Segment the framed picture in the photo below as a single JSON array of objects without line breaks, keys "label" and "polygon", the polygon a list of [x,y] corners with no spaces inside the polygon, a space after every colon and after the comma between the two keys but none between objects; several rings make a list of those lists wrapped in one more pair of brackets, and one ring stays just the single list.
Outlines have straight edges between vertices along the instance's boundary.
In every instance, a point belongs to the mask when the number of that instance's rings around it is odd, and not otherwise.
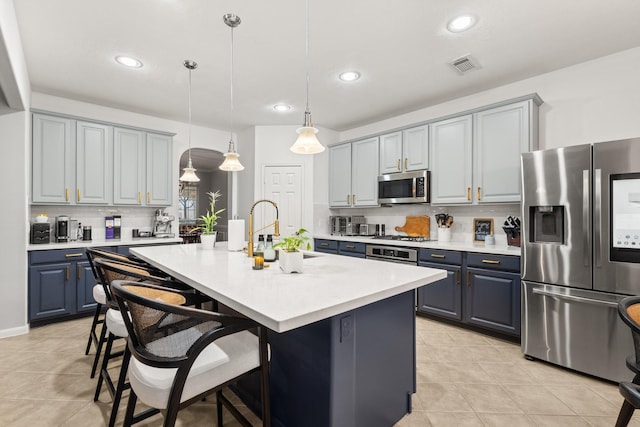
[{"label": "framed picture", "polygon": [[474,218],[473,223],[474,242],[484,242],[487,235],[492,235],[494,230],[493,225],[493,218]]}]

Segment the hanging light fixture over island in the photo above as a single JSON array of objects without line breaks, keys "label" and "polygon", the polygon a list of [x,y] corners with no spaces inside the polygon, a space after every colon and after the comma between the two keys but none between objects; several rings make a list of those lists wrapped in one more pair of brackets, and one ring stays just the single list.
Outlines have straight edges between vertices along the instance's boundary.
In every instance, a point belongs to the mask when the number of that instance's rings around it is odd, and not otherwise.
[{"label": "hanging light fixture over island", "polygon": [[184,60],[183,64],[189,71],[189,85],[188,83],[189,91],[188,103],[189,109],[188,108],[189,131],[188,137],[189,141],[189,154],[187,167],[183,168],[184,172],[183,174],[179,179],[179,181],[184,182],[198,182],[200,181],[199,177],[195,174],[196,169],[192,166],[191,149],[191,129],[192,125],[191,108],[191,72],[198,66],[196,62],[191,60]]},{"label": "hanging light fixture over island", "polygon": [[240,19],[236,14],[225,14],[223,17],[224,23],[231,28],[231,70],[230,99],[230,138],[228,152],[224,154],[225,158],[224,162],[218,167],[222,170],[227,171],[240,171],[244,170],[244,166],[239,162],[239,156],[235,150],[235,145],[233,139],[233,130],[234,126],[233,117],[233,111],[234,107],[233,100],[233,66],[234,62],[233,47],[233,29],[242,23]]}]

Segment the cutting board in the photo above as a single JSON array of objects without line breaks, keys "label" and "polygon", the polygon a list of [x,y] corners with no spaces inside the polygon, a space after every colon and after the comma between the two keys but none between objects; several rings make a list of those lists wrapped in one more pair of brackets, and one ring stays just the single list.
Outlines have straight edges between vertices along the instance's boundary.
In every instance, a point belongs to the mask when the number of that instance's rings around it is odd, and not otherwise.
[{"label": "cutting board", "polygon": [[412,237],[430,237],[430,217],[425,215],[426,216],[407,216],[406,221],[404,226],[396,226],[395,229],[397,231],[403,232]]}]

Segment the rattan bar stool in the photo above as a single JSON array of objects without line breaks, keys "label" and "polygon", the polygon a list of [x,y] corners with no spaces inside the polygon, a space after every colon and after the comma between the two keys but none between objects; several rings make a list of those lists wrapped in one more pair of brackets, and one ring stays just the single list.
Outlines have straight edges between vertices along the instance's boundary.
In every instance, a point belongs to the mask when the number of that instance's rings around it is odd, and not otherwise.
[{"label": "rattan bar stool", "polygon": [[[160,412],[164,414],[164,427],[174,426],[180,410],[214,392],[218,397],[217,414],[218,426],[222,426],[222,406],[226,407],[242,425],[250,426],[249,422],[221,392],[224,387],[247,375],[258,373],[261,386],[261,413],[263,426],[270,426],[269,367],[269,354],[266,329],[250,319],[171,304],[140,295],[139,289],[146,284],[124,281],[113,281],[112,292],[121,310],[128,333],[128,347],[133,356],[130,361],[129,376],[131,387],[124,425],[129,426]],[[138,400],[153,408],[134,415],[135,407]],[[256,330],[257,336],[249,331]]]}]

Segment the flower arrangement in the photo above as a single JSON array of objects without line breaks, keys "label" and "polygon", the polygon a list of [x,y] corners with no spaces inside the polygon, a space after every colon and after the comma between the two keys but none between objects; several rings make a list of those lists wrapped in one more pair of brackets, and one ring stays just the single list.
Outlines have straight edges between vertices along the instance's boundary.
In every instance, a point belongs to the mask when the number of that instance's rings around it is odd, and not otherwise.
[{"label": "flower arrangement", "polygon": [[203,234],[212,234],[215,230],[219,215],[226,209],[220,209],[216,211],[216,202],[221,196],[220,190],[215,192],[207,192],[210,200],[209,208],[206,213],[206,214],[199,217],[199,220],[204,224],[192,230],[202,230]]},{"label": "flower arrangement", "polygon": [[282,238],[280,242],[279,242],[273,246],[275,248],[280,247],[286,252],[294,252],[298,250],[306,241],[307,244],[305,249],[310,250],[311,246],[309,242],[310,238],[304,234],[308,232],[305,228],[301,228],[293,235],[288,237]]}]

